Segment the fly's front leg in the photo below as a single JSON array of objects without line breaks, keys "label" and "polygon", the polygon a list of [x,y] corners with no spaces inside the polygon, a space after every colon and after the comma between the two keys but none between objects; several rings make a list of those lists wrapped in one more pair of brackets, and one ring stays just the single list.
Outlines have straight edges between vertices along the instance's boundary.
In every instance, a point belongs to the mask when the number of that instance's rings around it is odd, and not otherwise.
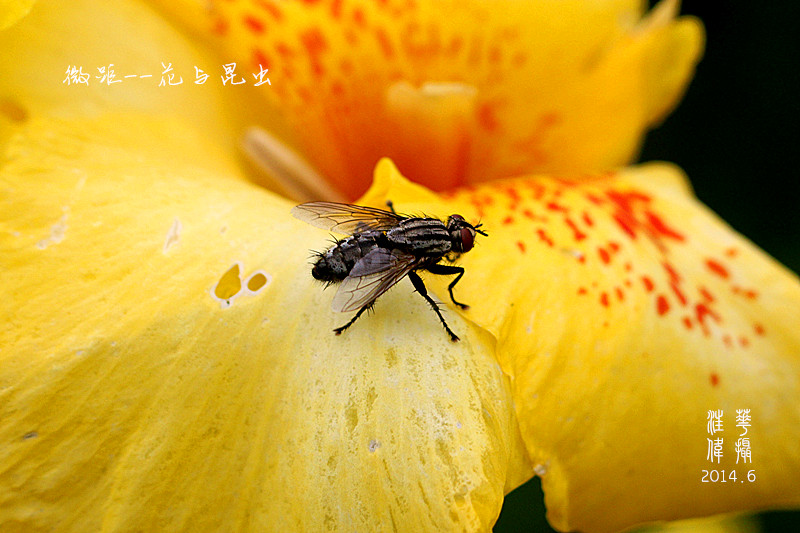
[{"label": "fly's front leg", "polygon": [[394,208],[393,203],[391,200],[387,200],[386,203],[386,204],[389,208],[391,212],[392,213],[396,215],[397,215],[397,213]]},{"label": "fly's front leg", "polygon": [[448,275],[457,274],[457,276],[450,284],[448,288],[451,299],[454,304],[465,310],[469,308],[469,305],[456,301],[453,295],[453,288],[463,276],[465,272],[463,267],[452,266],[448,265],[435,264],[427,268],[428,271],[434,274],[441,275]]},{"label": "fly's front leg", "polygon": [[459,338],[449,327],[441,313],[438,306],[428,294],[425,286],[421,278],[412,270],[408,275],[418,293],[420,293],[431,306],[437,315],[453,342],[460,340]]}]

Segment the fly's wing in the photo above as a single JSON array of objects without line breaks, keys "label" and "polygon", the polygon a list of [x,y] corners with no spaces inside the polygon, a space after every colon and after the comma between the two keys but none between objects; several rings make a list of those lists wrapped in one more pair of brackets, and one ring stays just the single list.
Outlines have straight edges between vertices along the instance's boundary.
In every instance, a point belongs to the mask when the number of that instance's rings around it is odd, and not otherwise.
[{"label": "fly's wing", "polygon": [[330,202],[311,202],[298,205],[291,210],[291,214],[295,217],[319,228],[344,234],[352,234],[369,230],[378,230],[385,231],[395,226],[404,218],[391,212],[369,207]]},{"label": "fly's wing", "polygon": [[372,250],[355,264],[349,275],[342,283],[333,299],[332,307],[335,312],[345,312],[354,311],[368,305],[407,275],[418,263],[418,259],[413,255],[401,252],[396,250],[392,251],[380,247]]}]

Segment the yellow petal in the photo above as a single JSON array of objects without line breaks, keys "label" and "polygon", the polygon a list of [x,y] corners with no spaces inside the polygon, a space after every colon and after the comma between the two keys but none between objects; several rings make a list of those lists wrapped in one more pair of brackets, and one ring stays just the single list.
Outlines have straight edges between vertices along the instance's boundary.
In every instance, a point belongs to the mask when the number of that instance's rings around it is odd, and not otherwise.
[{"label": "yellow petal", "polygon": [[[223,87],[218,76],[222,69],[219,60],[182,35],[150,8],[135,0],[121,0],[111,3],[98,0],[55,0],[36,4],[27,18],[0,34],[0,49],[14,51],[0,55],[0,110],[14,108],[30,115],[46,113],[69,117],[103,113],[110,110],[175,116],[216,138],[218,144],[238,142],[241,127],[236,118],[238,111],[233,102],[242,105],[243,92],[229,86]],[[66,84],[68,68],[74,68],[85,76],[86,84]],[[196,86],[195,66],[214,76],[205,83]],[[162,78],[177,85],[160,86],[163,72],[171,65],[172,70]],[[116,76],[108,84],[102,74],[111,72]]]},{"label": "yellow petal", "polygon": [[0,0],[0,30],[3,30],[12,25],[27,14],[30,10],[35,1],[36,0]]},{"label": "yellow petal", "polygon": [[[458,192],[444,202],[405,183],[391,164],[383,163],[374,196],[388,195],[402,212],[459,213],[474,221],[481,220],[490,237],[478,238],[475,249],[461,258],[467,273],[455,289],[457,299],[473,306],[463,315],[492,332],[498,340],[497,354],[505,371],[509,373],[523,436],[543,484],[550,523],[562,530],[613,531],[651,520],[671,520],[717,513],[800,505],[800,451],[800,330],[800,284],[795,276],[729,228],[691,196],[680,170],[665,164],[646,165],[607,175],[566,177],[530,177],[493,183]],[[707,461],[707,413],[720,408],[724,413],[724,437],[722,462]],[[752,463],[736,462],[737,409],[750,409]],[[448,298],[444,282],[430,281],[441,297]],[[724,470],[726,483],[717,481]]]},{"label": "yellow petal", "polygon": [[702,47],[703,31],[696,19],[672,19],[678,2],[670,0],[642,19],[642,2],[622,0],[601,2],[479,1],[387,0],[334,0],[322,2],[279,2],[271,0],[215,1],[209,24],[224,50],[254,68],[260,64],[270,69],[272,88],[262,94],[286,115],[305,154],[350,198],[364,192],[374,163],[382,156],[392,157],[407,176],[434,189],[536,171],[589,171],[622,165],[636,155],[642,134],[674,105],[690,77]]},{"label": "yellow petal", "polygon": [[0,342],[0,529],[78,531],[316,531],[328,529],[371,530],[377,523],[417,531],[488,530],[498,514],[503,494],[531,474],[513,414],[509,384],[493,357],[494,341],[488,334],[448,310],[448,320],[464,341],[452,344],[425,303],[405,281],[380,299],[374,311],[338,338],[330,330],[347,319],[330,311],[332,293],[310,279],[308,251],[326,246],[328,235],[289,216],[291,204],[234,177],[234,166],[193,129],[157,120],[116,115],[78,122],[30,119],[9,142],[0,172],[0,255],[3,273]]}]

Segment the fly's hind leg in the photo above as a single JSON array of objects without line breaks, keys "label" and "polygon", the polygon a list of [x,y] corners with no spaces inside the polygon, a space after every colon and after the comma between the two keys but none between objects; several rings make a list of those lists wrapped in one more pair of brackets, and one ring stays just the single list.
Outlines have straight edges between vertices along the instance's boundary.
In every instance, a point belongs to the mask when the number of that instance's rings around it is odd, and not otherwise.
[{"label": "fly's hind leg", "polygon": [[449,327],[441,313],[438,306],[428,294],[425,286],[421,278],[412,270],[408,275],[418,293],[420,293],[430,305],[437,315],[448,334],[453,342],[460,340],[459,338]]},{"label": "fly's hind leg", "polygon": [[461,303],[455,300],[453,293],[453,288],[463,276],[465,272],[463,267],[452,266],[448,265],[435,264],[427,268],[428,271],[434,274],[441,275],[448,275],[457,274],[457,276],[450,284],[448,288],[451,299],[454,304],[465,310],[469,308],[469,305]]},{"label": "fly's hind leg", "polygon": [[373,301],[363,306],[349,322],[343,326],[334,329],[335,335],[341,335],[341,333],[347,329],[366,311],[372,308],[376,300]]}]

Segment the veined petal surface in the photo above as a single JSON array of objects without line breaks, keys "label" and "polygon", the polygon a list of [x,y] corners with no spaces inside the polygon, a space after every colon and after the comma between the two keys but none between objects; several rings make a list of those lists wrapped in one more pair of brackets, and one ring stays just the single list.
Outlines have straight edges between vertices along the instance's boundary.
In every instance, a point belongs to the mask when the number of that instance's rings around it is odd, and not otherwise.
[{"label": "veined petal surface", "polygon": [[197,131],[171,122],[115,115],[77,123],[30,118],[8,141],[0,169],[0,260],[3,276],[0,335],[0,495],[0,528],[4,531],[277,531],[407,529],[418,531],[489,530],[499,512],[503,494],[531,475],[513,412],[508,381],[493,356],[494,338],[453,313],[448,318],[464,341],[450,343],[433,314],[405,281],[382,298],[368,315],[339,338],[330,331],[346,319],[329,311],[332,293],[311,280],[308,249],[326,247],[328,235],[289,216],[291,204],[232,176],[236,169]]}]

